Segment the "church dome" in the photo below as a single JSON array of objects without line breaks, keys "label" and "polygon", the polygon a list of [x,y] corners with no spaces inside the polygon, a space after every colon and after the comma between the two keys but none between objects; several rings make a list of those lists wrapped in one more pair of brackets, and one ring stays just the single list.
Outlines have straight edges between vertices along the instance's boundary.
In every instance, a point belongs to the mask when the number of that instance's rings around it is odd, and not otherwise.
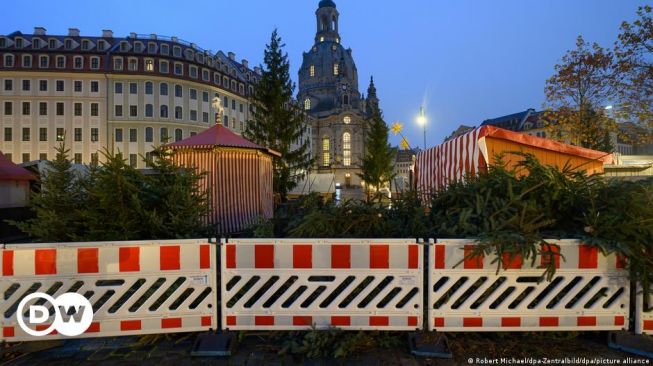
[{"label": "church dome", "polygon": [[331,0],[323,0],[319,2],[319,8],[327,7],[331,7],[335,8],[336,6],[336,4]]}]

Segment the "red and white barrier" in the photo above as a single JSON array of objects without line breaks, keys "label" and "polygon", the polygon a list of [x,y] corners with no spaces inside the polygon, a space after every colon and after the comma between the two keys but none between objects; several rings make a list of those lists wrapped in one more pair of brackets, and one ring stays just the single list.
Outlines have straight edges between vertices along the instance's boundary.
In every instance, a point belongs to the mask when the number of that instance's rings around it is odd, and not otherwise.
[{"label": "red and white barrier", "polygon": [[[28,334],[18,325],[16,309],[21,299],[32,292],[43,292],[55,297],[67,292],[75,292],[86,297],[94,307],[93,323],[81,337],[93,337],[198,331],[217,328],[216,279],[216,247],[205,240],[176,240],[170,241],[79,243],[63,244],[28,244],[6,245],[0,251],[0,292],[6,295],[0,306],[2,339],[11,342],[63,337],[54,332],[44,337],[35,337]],[[47,329],[50,324],[40,324],[35,330]],[[39,300],[32,300],[28,305],[34,304]],[[51,312],[50,323],[55,319]]]},{"label": "red and white barrier", "polygon": [[371,330],[418,330],[422,323],[422,256],[421,246],[411,239],[386,239],[372,240],[350,239],[304,239],[300,240],[284,239],[236,239],[222,244],[222,306],[223,328],[235,330],[274,329],[280,330],[336,327],[344,329]]},{"label": "red and white barrier", "polygon": [[[429,244],[428,299],[429,329],[441,331],[551,331],[612,330],[627,329],[629,312],[629,282],[627,273],[623,268],[625,263],[614,255],[604,256],[597,250],[573,240],[549,241],[558,246],[547,246],[541,250],[561,253],[552,257],[539,255],[534,265],[517,257],[511,260],[507,254],[501,260],[502,270],[497,274],[497,257],[468,258],[475,244],[469,240],[451,239]],[[547,260],[555,260],[556,274],[550,283],[541,277]]]},{"label": "red and white barrier", "polygon": [[653,293],[650,293],[645,302],[645,295],[644,297],[642,286],[639,284],[637,291],[635,302],[635,334],[644,334],[653,335]]}]

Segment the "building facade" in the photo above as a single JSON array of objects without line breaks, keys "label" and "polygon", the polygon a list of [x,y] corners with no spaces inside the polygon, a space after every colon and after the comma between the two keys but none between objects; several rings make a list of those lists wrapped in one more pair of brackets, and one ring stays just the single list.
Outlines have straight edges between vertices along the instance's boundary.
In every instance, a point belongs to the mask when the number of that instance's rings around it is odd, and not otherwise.
[{"label": "building facade", "polygon": [[104,148],[121,152],[133,167],[145,168],[144,157],[156,146],[167,141],[178,141],[211,127],[216,121],[211,101],[218,96],[224,107],[223,124],[238,134],[245,130],[250,111],[248,99],[261,71],[249,69],[247,60],[237,61],[234,53],[212,52],[174,37],[164,37],[153,34],[145,36],[132,33],[126,37],[115,37],[110,29],[103,31],[101,37],[81,36],[78,29],[70,29],[67,35],[48,35],[43,28],[37,27],[32,35],[15,32],[0,38],[0,150],[14,163],[54,158],[54,148],[64,141],[75,163],[89,163],[102,157],[98,152]]},{"label": "building facade", "polygon": [[335,184],[345,187],[361,187],[361,180],[356,173],[360,173],[359,164],[365,153],[366,127],[365,120],[371,103],[378,103],[375,87],[372,80],[368,89],[368,97],[364,98],[359,91],[358,71],[353,58],[351,49],[346,49],[342,46],[339,31],[339,13],[334,2],[330,0],[321,0],[316,13],[317,31],[315,37],[315,42],[310,51],[303,53],[303,62],[299,71],[299,81],[298,102],[302,104],[308,115],[308,120],[311,125],[313,156],[315,160],[315,171],[319,174],[334,174]]}]

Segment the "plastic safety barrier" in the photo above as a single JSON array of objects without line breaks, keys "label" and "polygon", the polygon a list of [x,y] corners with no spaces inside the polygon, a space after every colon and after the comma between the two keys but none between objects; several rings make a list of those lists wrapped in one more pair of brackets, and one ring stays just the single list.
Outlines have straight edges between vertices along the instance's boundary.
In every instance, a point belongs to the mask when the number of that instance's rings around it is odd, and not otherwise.
[{"label": "plastic safety barrier", "polygon": [[[517,258],[510,259],[507,255],[502,258],[502,269],[497,275],[497,257],[468,258],[475,242],[468,240],[455,240],[451,239],[429,244],[428,257],[428,321],[430,330],[447,331],[548,331],[614,330],[627,329],[628,325],[630,292],[628,274],[623,268],[623,261],[615,255],[604,256],[597,250],[573,240],[548,241],[553,245],[541,250],[559,252],[560,256],[538,256],[534,266]],[[555,260],[556,272],[551,283],[542,278],[544,264],[548,260]]]},{"label": "plastic safety barrier", "polygon": [[[64,293],[75,292],[87,298],[93,306],[94,314],[91,325],[81,337],[94,337],[199,331],[217,328],[217,267],[215,246],[204,240],[151,241],[143,242],[107,242],[60,244],[25,244],[7,245],[0,248],[0,292],[4,297],[0,302],[1,338],[9,342],[64,338],[55,331],[40,338],[28,334],[18,325],[16,312],[21,299],[34,292],[46,293],[54,298]],[[55,318],[55,312],[45,299],[34,299],[27,305],[42,305],[51,307],[47,323],[38,325],[35,330],[46,330]]]},{"label": "plastic safety barrier", "polygon": [[422,327],[423,282],[422,247],[412,239],[328,239],[324,240],[308,239],[295,240],[279,239],[238,239],[223,243],[221,280],[223,328],[235,330],[273,329],[284,330],[334,327],[351,330],[414,330]]},{"label": "plastic safety barrier", "polygon": [[642,286],[638,286],[635,308],[635,334],[644,334],[653,335],[653,293],[649,293],[648,298],[644,297]]}]

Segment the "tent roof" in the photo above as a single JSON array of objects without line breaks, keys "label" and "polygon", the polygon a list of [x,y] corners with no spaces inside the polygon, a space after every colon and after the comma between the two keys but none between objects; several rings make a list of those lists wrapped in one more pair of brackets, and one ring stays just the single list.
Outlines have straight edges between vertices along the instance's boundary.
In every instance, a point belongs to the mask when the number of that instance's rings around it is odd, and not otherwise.
[{"label": "tent roof", "polygon": [[13,163],[0,152],[0,180],[8,180],[21,181],[36,180],[36,176],[31,172]]},{"label": "tent roof", "polygon": [[611,164],[613,159],[612,154],[604,152],[581,147],[563,143],[549,139],[529,135],[517,132],[510,131],[493,126],[484,126],[479,128],[478,138],[489,137],[511,141],[525,145],[552,151],[581,157],[592,160],[599,160],[607,164]]},{"label": "tent roof", "polygon": [[173,149],[196,148],[200,148],[209,149],[215,147],[230,147],[261,150],[273,155],[280,156],[280,153],[262,146],[256,144],[236,134],[222,125],[216,125],[196,135],[183,140],[167,144],[166,146]]}]

